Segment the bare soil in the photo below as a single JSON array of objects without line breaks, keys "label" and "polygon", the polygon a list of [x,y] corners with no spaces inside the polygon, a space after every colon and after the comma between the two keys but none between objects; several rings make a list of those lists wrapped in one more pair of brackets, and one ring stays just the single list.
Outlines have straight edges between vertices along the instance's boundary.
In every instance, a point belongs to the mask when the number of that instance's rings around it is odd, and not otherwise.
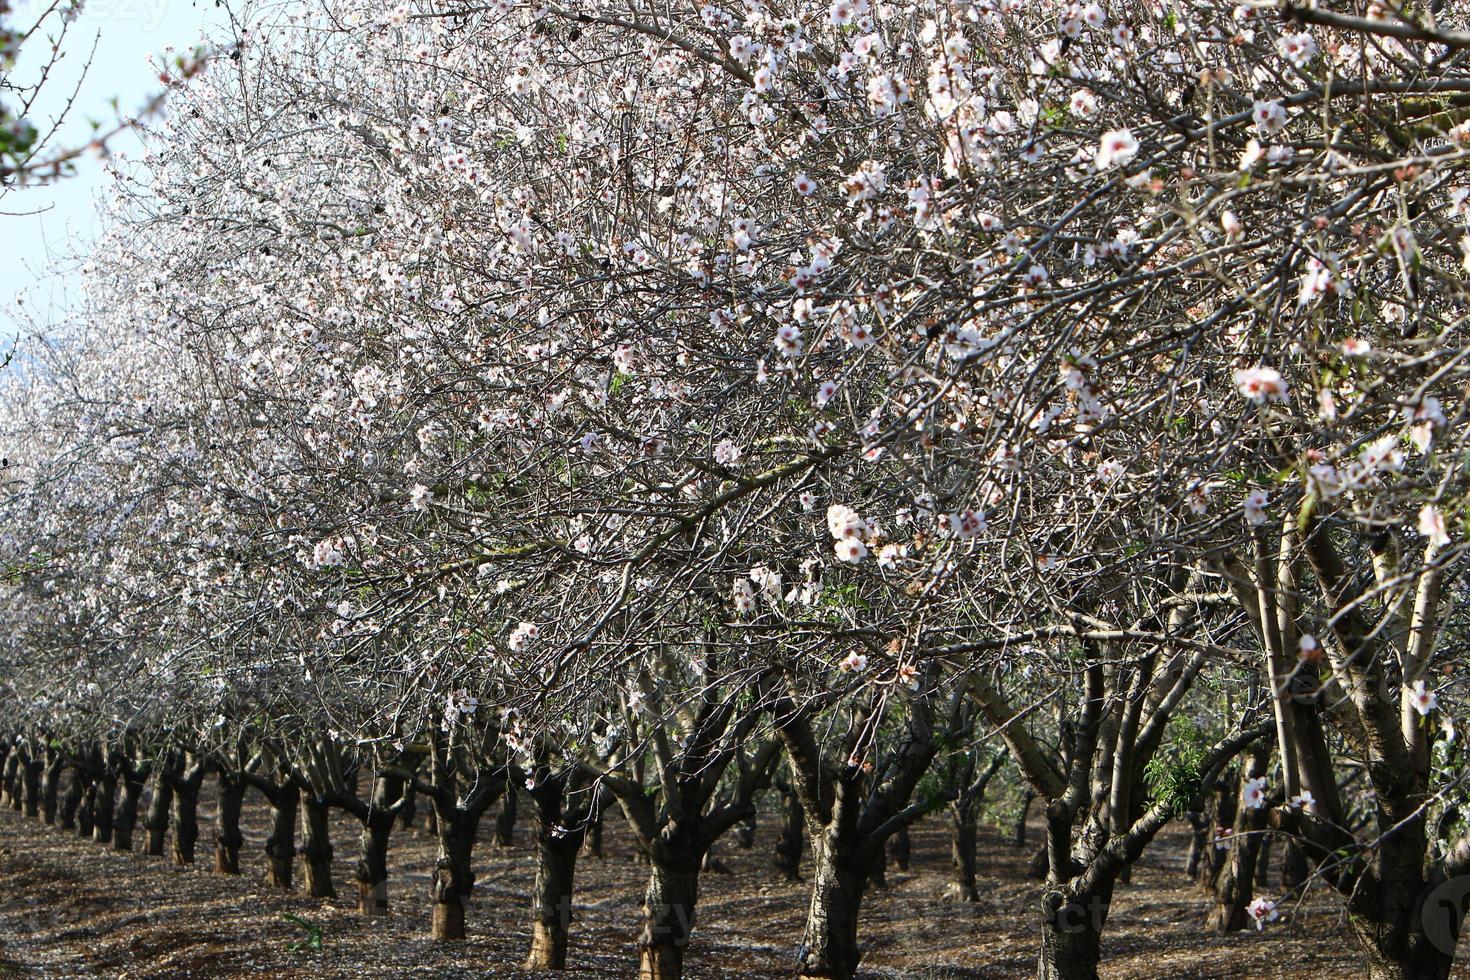
[{"label": "bare soil", "polygon": [[[198,864],[185,868],[141,854],[146,835],[140,826],[133,853],[124,853],[0,809],[0,977],[409,977],[530,976],[519,968],[529,944],[529,890],[534,873],[528,821],[517,826],[515,847],[499,851],[488,842],[492,814],[484,821],[476,851],[477,893],[468,913],[469,939],[451,943],[431,941],[427,895],[435,843],[422,829],[396,831],[390,853],[390,917],[368,920],[356,912],[357,824],[344,817],[334,824],[336,899],[316,900],[267,888],[263,878],[266,807],[251,796],[242,822],[246,837],[240,877],[212,873],[212,803],[202,800]],[[1268,930],[1221,937],[1203,931],[1207,900],[1184,875],[1185,836],[1177,829],[1155,841],[1115,899],[1104,937],[1105,978],[1350,978],[1363,973],[1338,903],[1329,895],[1311,893]],[[980,841],[981,902],[961,905],[942,899],[948,871],[946,822],[932,818],[915,827],[911,871],[889,870],[889,888],[866,897],[861,928],[864,978],[1012,978],[1032,975],[1038,938],[1035,910],[1039,889],[1025,874],[1029,854],[987,832]],[[807,897],[804,885],[778,882],[769,870],[776,825],[763,819],[750,851],[723,840],[716,853],[731,873],[703,875],[695,935],[687,960],[688,975],[697,978],[789,978]],[[632,859],[633,843],[614,813],[608,815],[604,858],[579,860],[570,976],[630,977],[645,869]],[[309,938],[318,929],[321,949],[311,949]]]}]

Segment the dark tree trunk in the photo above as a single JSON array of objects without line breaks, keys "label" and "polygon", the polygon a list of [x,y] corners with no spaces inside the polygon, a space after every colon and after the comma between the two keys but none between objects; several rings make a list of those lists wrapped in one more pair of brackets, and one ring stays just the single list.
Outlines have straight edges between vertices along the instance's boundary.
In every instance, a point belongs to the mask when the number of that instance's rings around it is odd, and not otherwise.
[{"label": "dark tree trunk", "polygon": [[121,851],[132,851],[132,836],[137,824],[138,812],[145,786],[146,775],[130,765],[124,769],[121,780],[122,790],[119,799],[113,837],[114,849]]},{"label": "dark tree trunk", "polygon": [[1043,881],[1047,876],[1049,864],[1048,848],[1043,842],[1033,854],[1028,865],[1027,873],[1030,878]]},{"label": "dark tree trunk", "polygon": [[240,874],[240,851],[243,844],[243,837],[240,830],[240,817],[246,784],[241,776],[221,770],[217,776],[218,794],[215,836],[215,870],[222,874]]},{"label": "dark tree trunk", "polygon": [[84,838],[91,838],[93,833],[96,804],[98,791],[96,779],[88,778],[83,785],[82,789],[81,804],[77,813],[76,829],[79,837]]},{"label": "dark tree trunk", "polygon": [[1270,888],[1270,882],[1274,839],[1268,835],[1262,837],[1257,850],[1254,877],[1256,888]]},{"label": "dark tree trunk", "polygon": [[698,894],[698,873],[703,856],[690,847],[673,847],[653,861],[643,906],[644,922],[638,939],[639,959],[639,980],[681,980],[684,955],[691,937]]},{"label": "dark tree trunk", "polygon": [[603,839],[605,803],[600,796],[594,801],[592,809],[589,815],[584,839],[583,848],[586,855],[600,860],[604,857],[603,850]]},{"label": "dark tree trunk", "polygon": [[1192,812],[1186,815],[1191,827],[1190,841],[1187,855],[1186,876],[1197,881],[1201,873],[1201,864],[1206,858],[1206,851],[1211,846],[1210,835],[1210,822],[1205,814]]},{"label": "dark tree trunk", "polygon": [[1110,894],[1075,894],[1065,889],[1049,889],[1042,896],[1043,921],[1042,944],[1038,967],[1038,980],[1097,980],[1101,937],[1111,898]]},{"label": "dark tree trunk", "polygon": [[786,881],[800,881],[800,863],[805,837],[805,813],[799,797],[787,782],[778,782],[777,787],[782,797],[782,821],[780,833],[776,842],[773,861],[774,868]]},{"label": "dark tree trunk", "polygon": [[466,907],[472,894],[474,879],[471,863],[478,818],[463,813],[451,804],[446,805],[436,800],[435,818],[439,847],[431,888],[431,897],[433,902],[432,935],[435,940],[459,940],[465,938]]},{"label": "dark tree trunk", "polygon": [[306,893],[308,897],[321,898],[335,898],[336,894],[331,874],[334,849],[330,841],[329,808],[325,802],[309,795],[301,800],[303,841],[301,852],[303,857]]},{"label": "dark tree trunk", "polygon": [[533,933],[531,950],[525,966],[527,970],[566,970],[576,857],[581,843],[580,836],[573,840],[569,834],[559,839],[538,832],[536,877],[533,889]]},{"label": "dark tree trunk", "polygon": [[92,812],[93,840],[100,843],[111,843],[113,838],[114,824],[114,810],[116,803],[117,775],[105,769],[96,781]]},{"label": "dark tree trunk", "polygon": [[1249,781],[1260,777],[1265,773],[1269,759],[1269,746],[1259,742],[1241,768],[1233,800],[1227,801],[1233,805],[1234,815],[1228,853],[1219,871],[1215,884],[1215,903],[1208,920],[1208,927],[1220,935],[1240,931],[1248,926],[1247,907],[1253,898],[1257,859],[1262,841],[1261,830],[1265,827],[1267,811],[1265,807],[1252,808],[1245,805],[1245,789]]},{"label": "dark tree trunk", "polygon": [[417,809],[417,792],[411,780],[406,780],[403,792],[404,800],[397,814],[397,825],[404,830],[414,828]]},{"label": "dark tree trunk", "polygon": [[89,781],[85,773],[79,768],[73,767],[66,793],[62,797],[59,812],[59,828],[66,830],[76,830],[78,826],[78,814],[86,795],[86,787]]},{"label": "dark tree trunk", "polygon": [[387,851],[396,816],[392,808],[405,794],[405,781],[402,777],[383,773],[375,779],[367,813],[363,818],[360,839],[360,853],[356,871],[359,893],[359,911],[366,915],[386,915],[388,908],[388,886]]},{"label": "dark tree trunk", "polygon": [[896,868],[901,871],[908,871],[910,867],[911,853],[911,841],[909,831],[909,827],[905,825],[893,834],[888,843],[887,848],[888,861]]},{"label": "dark tree trunk", "polygon": [[881,863],[881,852],[875,859],[836,846],[828,834],[814,840],[813,857],[813,884],[803,940],[798,960],[798,972],[801,977],[847,980],[855,975],[858,966],[857,927],[861,903],[874,863]]},{"label": "dark tree trunk", "polygon": [[1288,839],[1283,842],[1280,864],[1280,886],[1288,894],[1295,894],[1306,884],[1309,874],[1308,860],[1301,848],[1293,840]]},{"label": "dark tree trunk", "polygon": [[268,834],[265,842],[266,866],[266,881],[269,886],[289,891],[292,887],[293,864],[296,852],[295,839],[295,829],[300,801],[300,787],[289,779],[286,783],[278,786],[267,798],[270,812]]},{"label": "dark tree trunk", "polygon": [[969,902],[978,902],[979,898],[976,874],[976,850],[977,846],[976,807],[960,799],[951,808],[952,825],[951,840],[951,881],[946,890],[946,897],[956,901]]},{"label": "dark tree trunk", "polygon": [[2,738],[0,742],[0,805],[9,804],[9,784],[8,779],[11,772],[11,757],[16,750],[16,744],[11,738]]},{"label": "dark tree trunk", "polygon": [[517,818],[517,814],[519,791],[508,788],[502,799],[501,808],[494,823],[492,841],[497,848],[508,848],[512,846],[514,841],[514,830]]},{"label": "dark tree trunk", "polygon": [[22,768],[23,811],[25,816],[39,820],[41,811],[41,783],[46,764],[42,757],[32,755],[25,758]]},{"label": "dark tree trunk", "polygon": [[740,849],[747,850],[753,849],[757,826],[757,817],[753,815],[737,823],[734,832],[735,845]]},{"label": "dark tree trunk", "polygon": [[528,970],[566,970],[576,860],[581,847],[586,825],[586,813],[564,814],[567,777],[556,775],[542,780],[531,794],[536,820],[536,875],[533,891],[533,933],[531,949],[524,967]]},{"label": "dark tree trunk", "polygon": [[[194,864],[194,846],[198,841],[198,789],[203,785],[206,772],[202,763],[194,763],[183,776],[176,780],[168,780],[173,790],[173,864]],[[235,800],[235,835],[240,835],[240,802]],[[235,870],[240,870],[240,861],[235,860]],[[240,854],[240,846],[235,844],[235,854]],[[221,869],[216,860],[216,871]],[[220,802],[223,808],[223,792]]]},{"label": "dark tree trunk", "polygon": [[160,768],[154,786],[145,820],[148,836],[146,853],[150,856],[163,857],[171,807],[174,795],[173,783],[168,772]]},{"label": "dark tree trunk", "polygon": [[46,765],[43,773],[41,793],[42,799],[42,821],[48,825],[56,825],[58,814],[59,793],[65,758],[57,751],[48,747],[46,751]]},{"label": "dark tree trunk", "polygon": [[1025,848],[1027,844],[1027,820],[1031,805],[1035,798],[1035,790],[1027,789],[1023,796],[1019,814],[1016,819],[1013,831],[1012,840],[1013,845],[1018,848]]},{"label": "dark tree trunk", "polygon": [[0,784],[4,791],[0,793],[0,803],[9,804],[12,809],[20,810],[22,805],[19,774],[21,767],[21,752],[20,748],[14,748],[5,758],[3,779]]}]

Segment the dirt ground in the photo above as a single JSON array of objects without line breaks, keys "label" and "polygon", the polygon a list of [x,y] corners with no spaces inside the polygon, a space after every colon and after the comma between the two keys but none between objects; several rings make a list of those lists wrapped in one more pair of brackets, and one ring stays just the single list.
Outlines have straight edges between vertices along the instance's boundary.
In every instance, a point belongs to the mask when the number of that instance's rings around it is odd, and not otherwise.
[{"label": "dirt ground", "polygon": [[[469,940],[439,944],[429,940],[428,886],[434,843],[422,830],[398,831],[390,852],[391,917],[367,921],[355,912],[356,823],[344,818],[334,826],[336,900],[316,900],[266,889],[263,878],[264,804],[249,797],[245,811],[241,877],[212,874],[212,803],[202,801],[199,864],[183,868],[143,855],[141,827],[135,853],[123,853],[40,824],[6,808],[0,812],[0,977],[426,977],[529,976],[519,969],[529,941],[530,827],[523,819],[511,850],[491,847],[488,816],[476,852],[477,894],[468,914]],[[1103,975],[1112,978],[1349,978],[1362,972],[1338,905],[1328,896],[1311,895],[1265,932],[1219,937],[1201,931],[1206,901],[1183,874],[1185,843],[1177,829],[1146,850],[1132,885],[1120,887],[1105,933]],[[1028,854],[987,833],[980,843],[981,903],[966,906],[943,901],[948,844],[943,821],[930,818],[914,829],[912,871],[889,871],[889,888],[866,898],[860,934],[865,978],[1015,978],[1034,973],[1036,887],[1024,874]],[[732,873],[703,875],[696,930],[686,963],[691,978],[788,978],[800,935],[806,888],[776,881],[767,869],[776,827],[764,819],[748,852],[722,840],[717,853]],[[631,860],[631,839],[610,813],[603,860],[579,861],[570,976],[630,977],[644,869]],[[306,942],[319,929],[320,951]]]}]

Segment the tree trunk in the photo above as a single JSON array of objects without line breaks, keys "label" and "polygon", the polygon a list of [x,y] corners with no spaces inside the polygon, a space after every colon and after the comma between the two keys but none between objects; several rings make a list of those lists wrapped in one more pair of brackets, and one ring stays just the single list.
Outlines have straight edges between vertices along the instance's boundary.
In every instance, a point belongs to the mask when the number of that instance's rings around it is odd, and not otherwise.
[{"label": "tree trunk", "polygon": [[514,828],[516,823],[519,792],[508,787],[502,799],[501,808],[494,823],[492,842],[496,848],[508,848],[512,846],[514,841]]},{"label": "tree trunk", "polygon": [[1255,886],[1261,888],[1269,888],[1274,838],[1268,835],[1261,838],[1256,854],[1255,873]]},{"label": "tree trunk", "polygon": [[163,856],[165,852],[165,842],[174,792],[169,773],[160,768],[154,786],[145,820],[148,836],[146,853],[150,856]]},{"label": "tree trunk", "polygon": [[1049,858],[1047,845],[1044,841],[1033,854],[1029,862],[1027,871],[1028,877],[1038,880],[1046,880],[1049,864]]},{"label": "tree trunk", "polygon": [[468,902],[472,894],[474,879],[471,863],[477,820],[436,802],[435,813],[439,848],[431,888],[433,906],[432,935],[435,940],[459,940],[465,938],[465,915]]},{"label": "tree trunk", "polygon": [[[1463,896],[1443,901],[1432,899],[1415,907],[1421,914],[1414,922],[1388,924],[1355,918],[1351,920],[1365,954],[1367,976],[1372,980],[1446,980],[1451,974],[1455,946],[1463,920]],[[1426,927],[1435,934],[1426,937]]]},{"label": "tree trunk", "polygon": [[133,832],[137,824],[138,812],[145,786],[145,780],[136,769],[130,767],[125,770],[121,780],[122,786],[114,828],[113,840],[114,848],[119,851],[131,851]]},{"label": "tree trunk", "polygon": [[782,783],[777,785],[783,799],[781,831],[775,846],[773,864],[777,872],[787,881],[795,882],[800,880],[800,864],[805,836],[805,813],[799,797],[788,784]]},{"label": "tree trunk", "polygon": [[1231,801],[1234,811],[1228,854],[1215,882],[1215,904],[1208,918],[1208,927],[1220,935],[1242,930],[1248,926],[1247,908],[1253,897],[1257,860],[1267,813],[1266,807],[1250,808],[1245,805],[1245,789],[1250,780],[1263,776],[1269,760],[1269,747],[1259,742],[1241,767],[1234,796]]},{"label": "tree trunk", "polygon": [[25,816],[39,820],[41,809],[41,784],[45,763],[41,757],[29,756],[23,761],[22,770],[23,811]]},{"label": "tree trunk", "polygon": [[538,810],[536,849],[537,866],[533,894],[533,935],[531,951],[524,968],[528,970],[566,970],[576,858],[581,846],[581,831],[560,828],[561,814],[560,793],[554,802],[546,802],[541,797],[535,800]]},{"label": "tree trunk", "polygon": [[59,811],[59,827],[64,830],[76,830],[78,813],[85,796],[85,790],[87,779],[83,771],[77,768],[73,768],[67,790],[61,800]]},{"label": "tree trunk", "polygon": [[1210,822],[1205,814],[1191,812],[1186,816],[1191,826],[1191,832],[1185,872],[1187,877],[1198,881],[1201,872],[1201,864],[1206,858],[1206,851],[1211,846],[1210,835]]},{"label": "tree trunk", "polygon": [[363,915],[386,915],[388,908],[388,875],[386,859],[391,832],[397,817],[391,808],[405,793],[405,780],[399,776],[380,774],[375,780],[367,814],[362,823],[359,860],[356,869],[359,893],[359,909]]},{"label": "tree trunk", "polygon": [[64,767],[64,760],[60,753],[48,747],[46,751],[47,759],[42,778],[41,796],[42,800],[42,821],[49,826],[57,823],[60,783]]},{"label": "tree trunk", "polygon": [[21,808],[19,781],[18,775],[21,765],[21,753],[19,749],[12,749],[5,759],[3,773],[3,778],[0,778],[0,804],[8,805],[17,810]]},{"label": "tree trunk", "polygon": [[76,827],[79,838],[91,838],[93,832],[97,793],[97,784],[95,779],[87,778],[82,787],[81,804],[77,813]]},{"label": "tree trunk", "polygon": [[1097,980],[1100,955],[1100,940],[1111,896],[1094,894],[1074,895],[1064,889],[1049,888],[1042,898],[1043,927],[1041,952],[1038,968],[1038,980]]},{"label": "tree trunk", "polygon": [[911,853],[911,843],[909,828],[906,824],[893,834],[887,845],[887,854],[889,862],[900,871],[908,871],[910,867]]},{"label": "tree trunk", "polygon": [[1307,882],[1309,875],[1309,867],[1306,855],[1296,843],[1288,838],[1283,844],[1280,862],[1280,886],[1288,894],[1296,894]]},{"label": "tree trunk", "polygon": [[881,852],[873,859],[864,860],[862,855],[848,851],[839,851],[826,833],[813,840],[813,882],[803,941],[798,960],[798,974],[804,978],[831,978],[847,980],[855,975],[860,955],[857,946],[858,917],[862,899],[874,863],[882,864]]},{"label": "tree trunk", "polygon": [[603,851],[604,807],[599,799],[594,805],[589,816],[583,844],[584,853],[588,856],[601,860],[604,856]]},{"label": "tree trunk", "polygon": [[[173,785],[172,818],[174,829],[172,852],[173,861],[177,866],[194,864],[196,843],[198,838],[198,800],[203,774],[202,768],[197,775],[183,778]],[[238,798],[236,802],[234,830],[237,840],[234,846],[235,854],[238,855],[238,825],[239,803]],[[238,857],[236,856],[233,874],[238,872]],[[221,809],[225,804],[221,793]],[[217,870],[224,871],[219,865],[217,860]]]},{"label": "tree trunk", "polygon": [[643,906],[644,922],[638,941],[639,957],[639,980],[679,980],[682,976],[683,959],[692,931],[698,891],[698,872],[703,856],[684,846],[671,855],[661,855],[653,861]]},{"label": "tree trunk", "polygon": [[222,770],[218,774],[218,806],[216,814],[215,853],[215,869],[220,874],[240,874],[239,854],[244,841],[239,825],[245,787],[244,778]]},{"label": "tree trunk", "polygon": [[417,808],[417,792],[413,785],[412,780],[406,780],[403,791],[404,801],[397,814],[397,825],[404,830],[414,828]]},{"label": "tree trunk", "polygon": [[976,808],[970,801],[958,800],[951,807],[952,826],[951,843],[951,882],[946,890],[946,897],[954,901],[979,902],[976,874],[976,848],[977,844],[976,817]]},{"label": "tree trunk", "polygon": [[1027,820],[1031,805],[1035,798],[1035,790],[1027,789],[1023,796],[1019,814],[1016,819],[1013,831],[1012,842],[1018,849],[1027,847]]},{"label": "tree trunk", "polygon": [[752,815],[738,823],[735,828],[734,839],[738,848],[744,850],[753,849],[757,825],[756,817]]},{"label": "tree trunk", "polygon": [[270,811],[270,828],[265,842],[266,864],[266,882],[270,886],[289,891],[292,887],[292,876],[295,853],[295,829],[300,800],[300,787],[288,780],[267,798]]},{"label": "tree trunk", "polygon": [[113,838],[114,824],[114,809],[116,802],[117,777],[113,772],[104,770],[101,776],[96,780],[92,811],[93,841],[101,843],[111,843]]},{"label": "tree trunk", "polygon": [[301,800],[303,841],[301,852],[304,860],[305,887],[307,896],[315,898],[336,898],[336,893],[332,880],[332,862],[334,849],[330,841],[329,809],[326,803],[309,795]]}]

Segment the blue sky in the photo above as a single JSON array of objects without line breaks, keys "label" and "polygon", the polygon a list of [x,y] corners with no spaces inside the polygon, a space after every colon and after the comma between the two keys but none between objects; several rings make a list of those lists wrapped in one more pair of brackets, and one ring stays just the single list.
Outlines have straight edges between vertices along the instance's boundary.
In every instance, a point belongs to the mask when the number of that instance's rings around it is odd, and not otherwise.
[{"label": "blue sky", "polygon": [[[148,55],[162,53],[169,45],[184,51],[198,42],[203,25],[224,20],[213,0],[86,0],[82,13],[65,38],[61,69],[53,74],[33,122],[43,133],[81,79],[76,103],[61,132],[60,147],[85,142],[91,132],[87,118],[106,123],[118,119],[111,103],[116,98],[118,111],[129,114],[144,105],[158,89],[156,77],[145,61]],[[13,190],[0,199],[0,352],[9,350],[16,335],[17,293],[26,292],[26,305],[45,321],[45,311],[64,304],[77,285],[73,255],[84,254],[98,230],[94,200],[106,188],[101,166],[90,154],[79,161],[77,175],[51,185]],[[13,78],[24,82],[33,77],[45,40],[35,37],[23,52]],[[113,144],[114,151],[134,155],[140,144],[135,134],[121,134]],[[13,23],[29,27],[28,14],[38,4],[22,2]],[[81,71],[96,44],[84,77]]]}]

